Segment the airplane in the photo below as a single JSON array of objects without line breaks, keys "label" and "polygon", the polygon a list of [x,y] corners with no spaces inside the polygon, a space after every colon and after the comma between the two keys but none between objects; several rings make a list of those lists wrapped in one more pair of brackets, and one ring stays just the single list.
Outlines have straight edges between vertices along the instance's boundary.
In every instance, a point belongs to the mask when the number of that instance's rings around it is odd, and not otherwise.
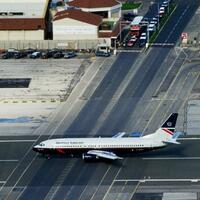
[{"label": "airplane", "polygon": [[176,144],[181,144],[175,140],[180,136],[181,132],[175,132],[175,127],[178,115],[178,113],[172,113],[162,125],[161,127],[157,129],[154,133],[138,137],[124,137],[126,133],[124,132],[120,132],[113,137],[79,138],[64,138],[52,139],[46,140],[37,145],[33,147],[33,150],[49,157],[52,154],[74,155],[78,154],[82,154],[82,159],[86,161],[92,161],[100,159],[107,159],[111,160],[124,159],[118,155],[122,155],[126,153],[129,153],[145,151],[149,151],[166,147],[169,143]]}]

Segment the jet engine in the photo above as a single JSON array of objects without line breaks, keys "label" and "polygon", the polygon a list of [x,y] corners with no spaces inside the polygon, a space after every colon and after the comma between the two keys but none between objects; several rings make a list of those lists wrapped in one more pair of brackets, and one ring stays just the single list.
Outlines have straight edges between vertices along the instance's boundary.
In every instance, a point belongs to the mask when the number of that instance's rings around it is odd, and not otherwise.
[{"label": "jet engine", "polygon": [[99,157],[95,155],[87,153],[83,153],[82,155],[82,159],[85,161],[95,161],[99,159]]}]

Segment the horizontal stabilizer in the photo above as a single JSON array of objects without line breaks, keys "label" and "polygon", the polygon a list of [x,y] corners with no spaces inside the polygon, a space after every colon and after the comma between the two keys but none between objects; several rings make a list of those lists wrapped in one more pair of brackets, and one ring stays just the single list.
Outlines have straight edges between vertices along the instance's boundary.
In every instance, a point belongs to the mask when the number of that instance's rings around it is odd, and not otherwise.
[{"label": "horizontal stabilizer", "polygon": [[178,144],[180,144],[180,142],[177,142],[178,137],[184,133],[180,132],[175,132],[172,137],[173,138],[168,139],[170,140],[165,141],[165,143]]},{"label": "horizontal stabilizer", "polygon": [[180,142],[175,141],[177,140],[172,139],[167,141],[166,141],[163,143],[170,144],[180,144]]}]

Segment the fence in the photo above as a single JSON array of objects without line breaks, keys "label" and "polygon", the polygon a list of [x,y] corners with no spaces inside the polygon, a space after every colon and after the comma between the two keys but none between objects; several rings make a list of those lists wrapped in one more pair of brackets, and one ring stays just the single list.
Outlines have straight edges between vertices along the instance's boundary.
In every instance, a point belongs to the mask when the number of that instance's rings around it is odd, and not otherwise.
[{"label": "fence", "polygon": [[[7,49],[11,48],[20,49],[25,49],[29,48],[38,49],[51,49],[55,48],[64,49],[94,49],[96,48],[98,44],[105,42],[105,40],[101,39],[97,39],[99,40],[78,40],[74,41],[62,40],[64,41],[58,40],[60,41],[52,40],[45,40],[41,41],[37,40],[21,41],[0,41],[0,49]],[[108,45],[110,45],[109,42]]]}]

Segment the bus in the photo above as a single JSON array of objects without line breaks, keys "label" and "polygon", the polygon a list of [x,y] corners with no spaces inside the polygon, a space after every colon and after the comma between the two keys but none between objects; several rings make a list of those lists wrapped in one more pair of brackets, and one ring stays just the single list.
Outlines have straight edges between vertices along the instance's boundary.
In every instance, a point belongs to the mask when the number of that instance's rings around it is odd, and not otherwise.
[{"label": "bus", "polygon": [[134,18],[130,25],[130,35],[134,36],[139,37],[141,32],[141,23],[143,19],[143,16],[138,16]]}]

